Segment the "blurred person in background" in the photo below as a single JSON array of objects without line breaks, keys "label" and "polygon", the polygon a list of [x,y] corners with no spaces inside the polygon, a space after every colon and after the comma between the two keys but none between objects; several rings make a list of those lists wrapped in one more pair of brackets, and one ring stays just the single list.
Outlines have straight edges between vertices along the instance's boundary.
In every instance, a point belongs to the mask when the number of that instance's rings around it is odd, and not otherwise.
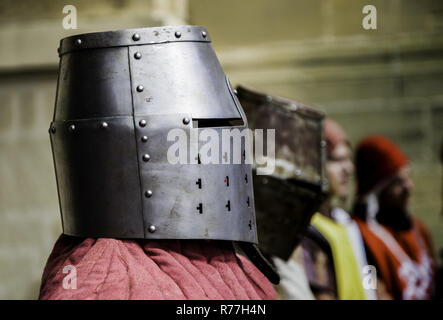
[{"label": "blurred person in background", "polygon": [[434,291],[435,263],[431,238],[427,228],[409,211],[409,201],[414,188],[409,175],[410,171],[408,157],[392,142],[379,134],[363,139],[358,145],[356,152],[357,201],[355,207],[356,220],[360,228],[367,250],[369,262],[375,265],[378,274],[386,285],[386,289],[394,299],[430,299]]},{"label": "blurred person in background", "polygon": [[363,267],[367,265],[364,245],[358,227],[346,211],[342,209],[350,192],[350,184],[354,168],[352,161],[352,152],[349,140],[343,129],[334,121],[326,118],[325,125],[325,133],[327,153],[327,171],[329,182],[329,195],[320,208],[320,212],[315,214],[311,221],[311,225],[303,242],[304,262],[312,291],[318,299],[354,299],[358,300],[375,299],[377,295],[374,289],[364,289],[363,284],[362,273]]}]

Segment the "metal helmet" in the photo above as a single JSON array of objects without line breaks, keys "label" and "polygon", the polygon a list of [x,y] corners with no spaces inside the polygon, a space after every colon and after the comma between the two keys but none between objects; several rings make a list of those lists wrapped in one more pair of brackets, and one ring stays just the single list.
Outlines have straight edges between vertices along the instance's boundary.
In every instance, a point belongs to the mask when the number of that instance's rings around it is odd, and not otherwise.
[{"label": "metal helmet", "polygon": [[169,239],[217,239],[257,243],[251,173],[251,166],[247,164],[200,164],[199,160],[191,164],[172,164],[167,160],[168,145],[167,136],[171,129],[182,129],[189,138],[192,128],[211,128],[218,132],[224,129],[242,129],[247,127],[246,117],[217,59],[207,29],[193,26],[132,29],[76,35],[62,39],[59,48],[60,63],[54,117],[50,127],[50,133],[62,220],[63,233],[74,236],[95,237]]},{"label": "metal helmet", "polygon": [[254,184],[255,202],[258,228],[258,235],[260,239],[259,247],[264,253],[277,256],[283,259],[288,259],[302,239],[308,228],[312,215],[316,212],[326,196],[328,183],[326,173],[326,151],[324,137],[324,114],[310,107],[300,103],[240,86],[237,90],[239,99],[248,117],[249,125],[252,129],[275,129],[275,169],[272,175],[254,175]]}]

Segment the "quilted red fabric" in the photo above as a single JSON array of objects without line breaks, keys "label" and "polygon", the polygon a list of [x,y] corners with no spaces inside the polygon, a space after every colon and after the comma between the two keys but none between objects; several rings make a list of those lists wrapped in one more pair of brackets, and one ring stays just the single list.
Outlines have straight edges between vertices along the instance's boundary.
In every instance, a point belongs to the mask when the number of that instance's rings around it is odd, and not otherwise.
[{"label": "quilted red fabric", "polygon": [[[46,265],[42,278],[39,299],[149,299],[153,300],[164,299],[276,299],[277,297],[272,285],[264,275],[247,259],[235,253],[232,243],[224,241],[182,240],[131,240],[80,238],[61,235],[57,241]],[[76,288],[64,289],[63,281],[73,270],[63,272],[64,266],[74,266],[76,274]]]}]

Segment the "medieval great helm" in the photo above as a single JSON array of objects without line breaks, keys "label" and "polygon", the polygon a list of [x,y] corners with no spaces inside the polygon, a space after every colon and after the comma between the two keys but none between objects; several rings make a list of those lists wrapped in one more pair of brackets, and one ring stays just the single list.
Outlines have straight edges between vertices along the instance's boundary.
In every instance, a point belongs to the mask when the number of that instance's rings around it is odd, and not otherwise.
[{"label": "medieval great helm", "polygon": [[[198,158],[195,162],[172,164],[168,160],[168,133],[173,129],[182,129],[188,137],[193,128],[211,128],[216,131],[246,128],[247,124],[243,111],[215,55],[208,33],[204,28],[192,26],[135,29],[77,35],[61,40],[59,51],[60,59],[58,84],[54,116],[50,131],[64,234],[86,237],[173,239],[216,239],[257,243],[251,173],[251,166],[244,162],[237,164],[201,164]],[[197,147],[188,143],[187,148]]]},{"label": "medieval great helm", "polygon": [[[325,198],[328,187],[328,182],[326,174],[326,143],[324,139],[324,114],[316,109],[295,101],[247,88],[240,85],[237,89],[239,99],[249,120],[249,126],[253,129],[275,129],[275,171],[269,175],[254,175],[255,206],[257,219],[258,234],[260,241],[259,247],[266,254],[276,256],[284,260],[288,259],[302,240],[308,229],[311,218]],[[257,163],[264,163],[258,160],[256,154],[255,159]]]}]

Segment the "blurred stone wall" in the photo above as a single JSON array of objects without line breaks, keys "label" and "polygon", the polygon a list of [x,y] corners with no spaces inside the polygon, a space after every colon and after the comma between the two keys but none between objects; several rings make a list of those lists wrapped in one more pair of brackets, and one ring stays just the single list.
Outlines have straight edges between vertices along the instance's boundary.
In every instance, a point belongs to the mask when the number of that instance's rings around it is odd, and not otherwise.
[{"label": "blurred stone wall", "polygon": [[[319,107],[343,124],[353,142],[370,133],[384,133],[402,146],[412,159],[415,186],[414,211],[431,227],[436,245],[443,247],[442,220],[439,216],[441,171],[437,161],[437,146],[442,137],[443,103],[442,85],[443,73],[443,1],[392,0],[388,1],[326,0],[88,0],[65,1],[55,0],[23,1],[1,0],[0,8],[0,299],[36,298],[44,265],[61,228],[49,138],[47,133],[54,106],[58,59],[56,51],[60,38],[78,33],[155,25],[196,24],[208,27],[218,56],[233,85],[243,84]],[[366,4],[376,5],[378,14],[378,30],[362,30],[362,7]],[[78,30],[62,29],[62,8],[69,4],[77,7]]]}]

